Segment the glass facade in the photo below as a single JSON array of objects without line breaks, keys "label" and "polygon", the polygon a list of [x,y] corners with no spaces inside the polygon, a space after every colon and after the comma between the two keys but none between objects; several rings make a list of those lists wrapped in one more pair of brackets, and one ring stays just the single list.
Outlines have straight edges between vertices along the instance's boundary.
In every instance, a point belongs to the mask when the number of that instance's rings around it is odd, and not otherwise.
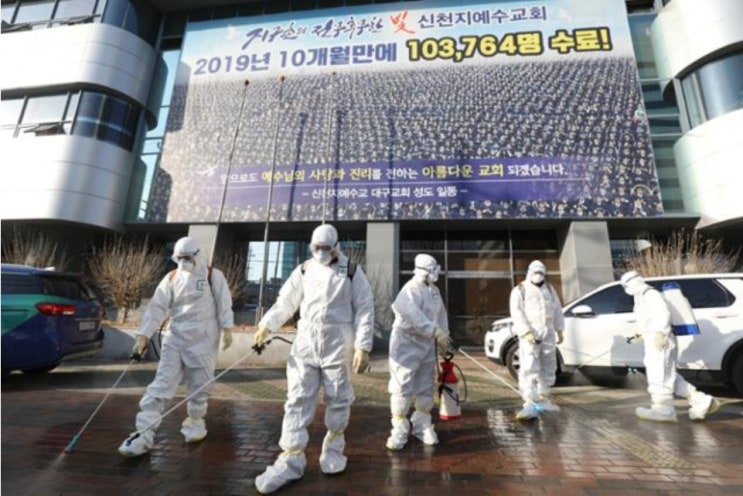
[{"label": "glass facade", "polygon": [[689,127],[693,128],[709,120],[735,110],[743,108],[743,51],[739,50],[707,63],[681,78],[681,86],[689,120]]},{"label": "glass facade", "polygon": [[164,88],[162,104],[157,116],[157,126],[147,132],[144,140],[141,158],[146,167],[144,182],[139,209],[137,211],[136,220],[141,221],[146,219],[152,182],[162,150],[163,143],[172,95],[172,91],[180,55],[180,50],[174,49],[172,50],[165,50],[161,52],[163,58],[167,67],[167,77]]},{"label": "glass facade", "polygon": [[492,321],[509,315],[509,295],[514,285],[524,280],[529,262],[540,259],[548,268],[548,280],[562,297],[558,244],[555,232],[551,230],[529,231],[489,231],[487,237],[478,231],[466,232],[408,232],[403,229],[401,234],[400,267],[400,288],[412,276],[415,256],[420,253],[427,253],[436,258],[443,270],[437,284],[441,291],[449,314],[449,322],[454,338],[462,342],[480,342]]},{"label": "glass facade", "polygon": [[161,15],[147,0],[21,0],[20,1],[3,3],[2,8],[3,32],[9,32],[33,29],[44,29],[59,26],[95,22],[101,22],[120,27],[136,35],[154,46],[158,35]]},{"label": "glass facade", "polygon": [[650,28],[657,15],[653,13],[641,13],[628,16],[634,51],[640,79],[647,122],[649,128],[664,211],[669,212],[683,212],[684,208],[673,151],[673,143],[681,137],[682,133],[679,108],[676,104],[665,101],[662,91],[663,83],[658,77],[650,36]]},{"label": "glass facade", "polygon": [[0,122],[0,134],[9,137],[23,138],[27,137],[66,134],[90,137],[113,144],[129,151],[133,151],[143,111],[140,106],[127,100],[101,92],[86,90],[71,90],[71,91],[4,98],[2,106],[2,122]]},{"label": "glass facade", "polygon": [[2,20],[4,21],[3,32],[47,28],[60,25],[66,25],[90,22],[100,19],[106,4],[106,0],[22,0],[14,2],[4,2],[2,6]]}]

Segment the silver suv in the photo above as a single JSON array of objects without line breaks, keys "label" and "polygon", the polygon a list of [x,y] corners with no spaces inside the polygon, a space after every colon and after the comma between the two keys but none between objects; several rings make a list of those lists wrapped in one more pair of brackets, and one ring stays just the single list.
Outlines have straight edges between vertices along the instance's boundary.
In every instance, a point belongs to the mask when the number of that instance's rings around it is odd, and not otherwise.
[{"label": "silver suv", "polygon": [[[695,336],[678,336],[679,353],[678,368],[682,375],[693,382],[718,382],[732,386],[743,395],[743,273],[705,274],[647,278],[646,282],[660,290],[665,282],[676,281],[691,304],[701,332]],[[629,369],[642,369],[643,344],[630,338],[637,332],[631,297],[626,294],[618,282],[611,282],[565,305],[563,311],[565,318],[565,340],[558,348],[558,372],[563,373],[578,369],[609,369],[618,374],[626,374]],[[494,322],[485,337],[485,353],[492,360],[506,366],[513,377],[517,377],[518,366],[518,341],[513,333],[510,319],[501,319]]]}]

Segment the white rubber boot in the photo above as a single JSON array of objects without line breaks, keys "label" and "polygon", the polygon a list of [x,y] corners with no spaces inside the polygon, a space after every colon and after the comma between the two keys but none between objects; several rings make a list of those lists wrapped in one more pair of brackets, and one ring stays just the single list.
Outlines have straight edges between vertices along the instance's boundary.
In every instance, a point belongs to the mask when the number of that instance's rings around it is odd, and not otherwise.
[{"label": "white rubber boot", "polygon": [[431,414],[418,411],[415,411],[411,417],[412,433],[415,437],[427,445],[435,445],[439,442],[438,437],[431,422]]},{"label": "white rubber boot", "polygon": [[325,475],[330,475],[342,473],[346,468],[347,462],[347,458],[343,453],[345,446],[345,440],[343,431],[332,432],[328,431],[323,441],[321,453],[319,459],[321,470]]},{"label": "white rubber boot", "polygon": [[255,479],[255,487],[260,494],[271,494],[291,481],[299,479],[303,476],[306,465],[306,459],[303,451],[284,451],[279,456],[272,466],[267,467],[265,471]]},{"label": "white rubber boot", "polygon": [[182,422],[181,432],[184,437],[186,443],[194,443],[202,440],[207,436],[207,431],[205,427],[205,423],[203,419],[196,419],[189,416]]},{"label": "white rubber boot", "polygon": [[385,445],[386,448],[393,451],[397,451],[403,449],[408,442],[410,429],[410,423],[404,415],[395,415],[392,419],[392,423],[393,427]]},{"label": "white rubber boot", "polygon": [[718,410],[721,405],[717,399],[710,395],[697,391],[690,398],[689,418],[693,421],[699,421],[704,420],[706,416],[711,414]]},{"label": "white rubber boot", "polygon": [[148,430],[140,434],[136,432],[122,442],[118,449],[119,453],[123,456],[130,458],[141,456],[150,451],[154,446],[154,431]]},{"label": "white rubber boot", "polygon": [[637,407],[635,411],[638,418],[645,420],[660,422],[677,422],[676,410],[671,400],[666,402],[654,403],[651,408]]}]

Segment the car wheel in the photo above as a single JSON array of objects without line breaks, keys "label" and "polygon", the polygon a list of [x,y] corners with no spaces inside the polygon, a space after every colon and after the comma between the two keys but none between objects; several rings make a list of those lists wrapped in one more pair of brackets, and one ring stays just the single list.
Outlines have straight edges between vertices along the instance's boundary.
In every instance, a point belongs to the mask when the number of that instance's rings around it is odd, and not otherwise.
[{"label": "car wheel", "polygon": [[39,375],[47,373],[56,368],[59,364],[54,364],[54,365],[36,368],[22,370],[23,374],[35,375]]},{"label": "car wheel", "polygon": [[733,363],[731,370],[731,383],[736,390],[739,394],[743,395],[743,354],[739,354]]},{"label": "car wheel", "polygon": [[520,365],[519,355],[518,350],[518,341],[514,340],[509,346],[506,353],[505,358],[505,364],[510,374],[514,379],[518,379],[518,372]]}]

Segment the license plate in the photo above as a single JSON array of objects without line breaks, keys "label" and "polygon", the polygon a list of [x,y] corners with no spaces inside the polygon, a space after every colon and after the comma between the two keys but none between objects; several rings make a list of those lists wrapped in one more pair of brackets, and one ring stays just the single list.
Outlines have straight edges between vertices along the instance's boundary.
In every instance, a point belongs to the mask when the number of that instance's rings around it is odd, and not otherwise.
[{"label": "license plate", "polygon": [[85,331],[94,330],[96,327],[96,322],[94,321],[81,321],[83,322],[79,322],[79,330],[81,331]]}]

